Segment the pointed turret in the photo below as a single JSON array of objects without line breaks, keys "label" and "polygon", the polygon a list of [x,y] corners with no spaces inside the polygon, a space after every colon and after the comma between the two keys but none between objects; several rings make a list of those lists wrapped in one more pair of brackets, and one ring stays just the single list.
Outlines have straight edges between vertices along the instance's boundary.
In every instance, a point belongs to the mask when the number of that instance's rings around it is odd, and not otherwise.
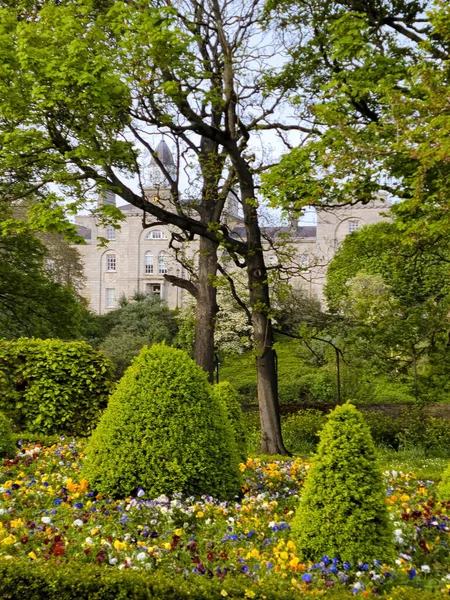
[{"label": "pointed turret", "polygon": [[[176,174],[176,168],[172,153],[164,139],[162,139],[158,144],[155,150],[155,152],[159,160],[164,166],[170,176],[174,178]],[[154,156],[152,156],[150,161],[149,170],[149,174],[150,186],[153,188],[170,188],[169,184],[163,172],[160,168]]]}]

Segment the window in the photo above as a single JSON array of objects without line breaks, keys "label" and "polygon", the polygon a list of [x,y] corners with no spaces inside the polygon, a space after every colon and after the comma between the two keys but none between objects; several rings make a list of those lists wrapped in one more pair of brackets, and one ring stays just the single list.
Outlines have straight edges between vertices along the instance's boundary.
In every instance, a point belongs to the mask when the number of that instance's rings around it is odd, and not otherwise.
[{"label": "window", "polygon": [[156,296],[161,297],[161,285],[159,284],[147,284],[146,288],[147,294],[151,294]]},{"label": "window", "polygon": [[112,241],[116,240],[116,231],[114,227],[112,226],[107,226],[105,232],[105,236],[107,240]]},{"label": "window", "polygon": [[116,292],[115,288],[106,288],[106,308],[115,308],[116,306]]},{"label": "window", "polygon": [[163,274],[167,273],[166,256],[165,252],[162,250],[159,254],[158,259],[158,272],[159,274]]},{"label": "window", "polygon": [[149,232],[146,237],[148,239],[167,239],[167,237],[164,232],[163,232],[160,230],[153,230]]},{"label": "window", "polygon": [[106,257],[106,270],[110,272],[112,271],[116,272],[116,255],[114,254],[107,254]]},{"label": "window", "polygon": [[359,222],[359,221],[354,220],[350,220],[348,223],[348,228],[349,234],[358,230],[360,225]]},{"label": "window", "polygon": [[153,274],[154,270],[153,252],[146,252],[145,255],[145,274]]},{"label": "window", "polygon": [[309,266],[309,256],[306,254],[304,254],[300,256],[300,267],[303,269],[307,269]]}]

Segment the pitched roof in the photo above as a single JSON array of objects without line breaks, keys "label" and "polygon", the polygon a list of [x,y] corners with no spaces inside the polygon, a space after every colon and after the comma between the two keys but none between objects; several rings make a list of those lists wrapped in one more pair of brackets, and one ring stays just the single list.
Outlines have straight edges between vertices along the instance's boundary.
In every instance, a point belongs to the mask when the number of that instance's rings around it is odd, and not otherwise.
[{"label": "pitched roof", "polygon": [[[290,234],[292,238],[303,239],[307,238],[311,239],[316,237],[316,226],[299,226],[295,229],[288,226],[281,226],[277,227],[262,227],[261,230],[263,236],[274,239],[281,234]],[[235,227],[233,232],[244,240],[246,235],[245,231],[245,227]]]}]

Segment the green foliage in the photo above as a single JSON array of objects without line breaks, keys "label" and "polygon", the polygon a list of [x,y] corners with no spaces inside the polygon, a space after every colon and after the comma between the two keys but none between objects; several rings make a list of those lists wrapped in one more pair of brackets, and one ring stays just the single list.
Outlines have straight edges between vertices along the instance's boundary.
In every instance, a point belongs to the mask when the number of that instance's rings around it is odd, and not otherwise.
[{"label": "green foliage", "polygon": [[450,464],[444,472],[441,480],[438,487],[438,496],[441,501],[450,501]]},{"label": "green foliage", "polygon": [[282,420],[282,425],[283,437],[286,447],[292,452],[296,454],[308,454],[314,451],[318,442],[318,435],[325,425],[326,419],[325,415],[321,411],[313,409],[305,409],[291,415]]},{"label": "green foliage", "polygon": [[213,387],[213,393],[217,400],[222,404],[230,422],[232,427],[240,460],[245,462],[248,457],[248,449],[246,431],[240,401],[239,395],[233,386],[229,382],[225,381],[218,384]]},{"label": "green foliage", "polygon": [[156,345],[149,349],[144,348],[126,372],[112,396],[105,412],[86,449],[87,457],[83,472],[93,489],[122,496],[128,495],[140,486],[152,497],[177,492],[196,495],[209,494],[224,498],[232,498],[240,491],[240,477],[236,445],[231,427],[222,406],[213,396],[205,374],[183,351],[162,345]]},{"label": "green foliage", "polygon": [[336,408],[328,417],[328,421],[321,434],[317,454],[313,459],[313,464],[306,481],[303,495],[294,519],[293,535],[297,542],[298,553],[305,559],[315,561],[326,555],[355,563],[391,558],[393,553],[392,538],[392,528],[386,506],[384,483],[376,461],[374,445],[368,428],[361,414],[349,403]]},{"label": "green foliage", "polygon": [[97,333],[104,336],[102,341],[97,340],[98,348],[112,360],[116,368],[115,372],[118,379],[122,376],[134,357],[138,355],[144,345],[150,346],[155,343],[165,342],[170,344],[174,341],[178,327],[175,313],[169,309],[165,301],[154,295],[135,295],[133,299],[124,301],[119,308],[104,315],[97,317]]},{"label": "green foliage", "polygon": [[[276,600],[291,600],[293,596],[290,580],[283,586],[266,578],[263,582],[255,581],[249,586],[248,577],[225,579],[203,577],[187,578],[183,575],[173,573],[167,574],[157,570],[152,572],[130,569],[119,570],[83,563],[82,569],[75,561],[55,564],[51,561],[44,564],[13,560],[0,560],[0,596],[7,600],[91,600],[223,600],[225,590],[227,599],[233,600],[250,598],[249,592],[255,592],[255,599]],[[435,596],[408,588],[411,595],[394,594],[395,600],[432,600]],[[326,599],[339,600],[355,597],[350,591],[340,587],[336,590],[327,592]],[[302,599],[309,600],[317,597],[317,591],[302,591]]]},{"label": "green foliage", "polygon": [[[28,227],[22,222],[23,231],[8,231],[5,226],[3,213],[0,225],[0,338],[13,338],[23,336],[74,338],[79,337],[85,310],[73,289],[68,285],[64,285],[58,280],[62,278],[62,273],[46,268],[46,259],[52,257],[44,245]],[[6,209],[1,202],[0,211]]]},{"label": "green foliage", "polygon": [[12,432],[12,428],[10,420],[2,413],[0,411],[0,457],[13,457],[16,453],[16,447],[14,437]]},{"label": "green foliage", "polygon": [[111,387],[111,365],[108,359],[84,342],[64,342],[57,340],[44,340],[23,338],[16,341],[0,341],[0,408],[8,415],[19,430],[26,430],[32,433],[86,435],[98,420],[101,409],[105,407]]}]

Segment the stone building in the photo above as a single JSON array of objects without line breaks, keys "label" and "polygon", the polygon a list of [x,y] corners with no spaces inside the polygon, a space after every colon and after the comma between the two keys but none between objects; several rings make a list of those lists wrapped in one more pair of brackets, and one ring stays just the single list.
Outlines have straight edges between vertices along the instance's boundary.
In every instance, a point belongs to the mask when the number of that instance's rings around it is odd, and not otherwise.
[{"label": "stone building", "polygon": [[[181,308],[187,292],[170,284],[163,276],[167,273],[185,277],[184,268],[177,262],[169,244],[171,237],[171,226],[157,224],[149,228],[143,228],[143,212],[128,203],[119,207],[125,217],[119,230],[111,226],[101,227],[93,215],[77,215],[76,220],[79,232],[87,243],[79,248],[85,271],[86,286],[84,293],[94,311],[102,314],[116,307],[120,296],[130,297],[137,291],[157,295],[166,300],[170,308]],[[265,227],[263,232],[267,242],[267,265],[276,264],[278,259],[272,247],[282,237],[291,248],[295,264],[301,268],[301,273],[294,278],[293,284],[303,287],[309,295],[321,298],[328,264],[345,236],[366,224],[372,224],[384,219],[389,207],[381,198],[365,206],[356,206],[318,212],[316,225],[305,226],[297,221],[292,222],[289,227]],[[149,198],[159,197],[159,202],[169,198],[168,187],[160,170],[152,158],[149,170],[150,186],[145,190]],[[226,217],[236,236],[244,236],[244,229],[237,202],[230,198],[225,209]],[[173,157],[166,143],[162,140],[156,150],[160,159],[169,171],[175,168]],[[109,192],[98,201],[116,205],[115,195]],[[196,244],[194,241],[186,251],[187,255],[195,261]],[[98,247],[97,242],[100,237],[108,239],[107,247]],[[152,217],[146,214],[145,223],[151,223]]]}]

